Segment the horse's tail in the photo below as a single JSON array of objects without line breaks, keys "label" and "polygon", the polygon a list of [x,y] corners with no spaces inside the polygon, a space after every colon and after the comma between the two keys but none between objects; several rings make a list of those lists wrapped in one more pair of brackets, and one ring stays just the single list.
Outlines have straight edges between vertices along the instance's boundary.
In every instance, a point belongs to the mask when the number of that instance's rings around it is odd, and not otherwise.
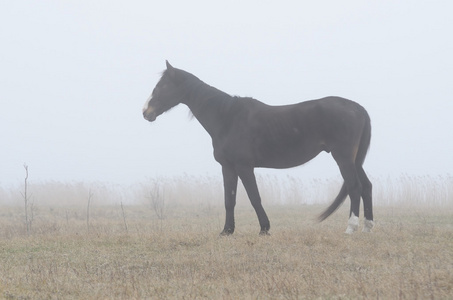
[{"label": "horse's tail", "polygon": [[[362,133],[356,158],[355,162],[356,166],[362,166],[364,162],[370,144],[371,138],[371,122],[368,114],[364,109],[366,119],[364,128]],[[336,211],[339,207],[345,200],[348,194],[346,186],[344,182],[339,193],[335,199],[332,203],[318,218],[320,222],[324,220],[329,217],[332,213]]]},{"label": "horse's tail", "polygon": [[345,184],[344,182],[339,193],[335,199],[332,203],[318,218],[318,219],[320,222],[324,220],[328,217],[339,208],[339,206],[343,203],[346,198],[347,194],[348,196],[347,189]]}]

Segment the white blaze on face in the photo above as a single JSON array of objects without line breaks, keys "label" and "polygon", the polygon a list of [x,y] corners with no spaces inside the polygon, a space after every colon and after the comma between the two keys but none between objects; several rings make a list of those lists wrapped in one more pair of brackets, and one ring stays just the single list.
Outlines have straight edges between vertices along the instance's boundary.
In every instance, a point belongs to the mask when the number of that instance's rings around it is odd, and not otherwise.
[{"label": "white blaze on face", "polygon": [[143,112],[144,112],[148,109],[149,103],[150,102],[152,98],[152,93],[146,101],[143,108]]},{"label": "white blaze on face", "polygon": [[348,221],[348,226],[345,233],[348,234],[353,234],[356,230],[357,232],[359,224],[359,220],[358,216],[355,216],[354,213],[352,213],[350,218]]}]

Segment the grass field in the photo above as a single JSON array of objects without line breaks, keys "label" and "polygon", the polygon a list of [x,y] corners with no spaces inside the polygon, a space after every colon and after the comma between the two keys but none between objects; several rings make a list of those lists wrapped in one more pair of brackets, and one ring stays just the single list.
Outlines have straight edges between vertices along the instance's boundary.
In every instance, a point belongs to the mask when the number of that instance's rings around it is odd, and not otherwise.
[{"label": "grass field", "polygon": [[318,205],[265,205],[271,222],[271,236],[258,236],[259,226],[256,216],[249,203],[244,202],[236,208],[236,233],[229,237],[218,237],[224,223],[224,211],[221,205],[201,203],[189,205],[166,203],[161,217],[148,205],[128,205],[122,210],[120,205],[91,206],[88,224],[86,206],[36,206],[30,235],[25,234],[22,207],[0,206],[0,297],[7,299],[269,299],[453,299],[453,206],[440,207],[414,206],[375,206],[376,225],[372,234],[358,232],[351,236],[344,235],[348,216],[348,203],[322,224],[313,220],[326,207]]}]

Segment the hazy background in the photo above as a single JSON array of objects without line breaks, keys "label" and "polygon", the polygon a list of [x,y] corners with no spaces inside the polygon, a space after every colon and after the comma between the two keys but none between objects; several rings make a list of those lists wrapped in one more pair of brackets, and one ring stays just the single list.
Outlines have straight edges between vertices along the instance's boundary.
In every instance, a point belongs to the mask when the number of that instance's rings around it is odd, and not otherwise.
[{"label": "hazy background", "polygon": [[[453,171],[453,133],[453,1],[158,1],[82,1],[0,1],[0,188],[22,183],[24,175],[23,163],[29,164],[31,181],[100,181],[126,185],[157,176],[178,176],[182,174],[220,176],[220,167],[213,159],[210,137],[195,119],[190,121],[187,107],[179,107],[159,117],[155,123],[149,123],[142,118],[142,107],[158,80],[167,58],[175,67],[191,72],[207,83],[231,94],[253,97],[269,104],[286,104],[335,94],[362,103],[372,118],[373,136],[365,168],[371,176],[397,176],[401,174],[441,176]],[[305,166],[286,171],[259,170],[259,174],[290,174],[299,178],[328,178],[338,176],[339,171],[330,155],[323,154]]]}]

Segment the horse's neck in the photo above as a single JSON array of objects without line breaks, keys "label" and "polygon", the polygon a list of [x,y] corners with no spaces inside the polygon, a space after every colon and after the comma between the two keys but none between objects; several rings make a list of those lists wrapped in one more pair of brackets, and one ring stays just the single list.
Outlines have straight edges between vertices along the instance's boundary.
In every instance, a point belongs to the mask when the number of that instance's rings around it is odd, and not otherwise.
[{"label": "horse's neck", "polygon": [[192,113],[211,136],[212,138],[216,137],[226,124],[227,120],[226,115],[225,104],[228,104],[232,97],[223,92],[203,83],[203,84],[194,89],[189,93],[187,98],[184,102],[189,108]]}]

